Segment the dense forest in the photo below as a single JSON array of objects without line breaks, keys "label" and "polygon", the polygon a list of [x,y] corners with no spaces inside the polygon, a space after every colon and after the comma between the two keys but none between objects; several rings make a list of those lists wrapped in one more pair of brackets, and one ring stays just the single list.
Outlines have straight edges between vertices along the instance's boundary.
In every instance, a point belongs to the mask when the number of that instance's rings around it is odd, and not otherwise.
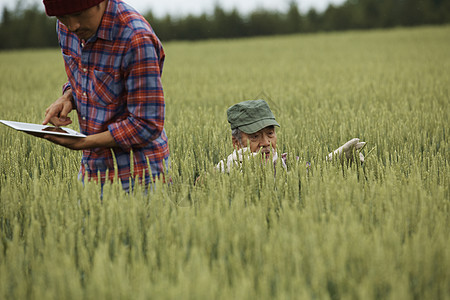
[{"label": "dense forest", "polygon": [[[155,17],[150,10],[144,15],[154,29],[161,40],[195,40],[219,38],[235,38],[255,36],[323,32],[331,31],[387,28],[403,26],[433,25],[450,23],[450,0],[348,0],[341,5],[330,5],[322,13],[312,9],[305,13],[301,13],[296,2],[291,1],[288,11],[283,12],[258,9],[244,16],[236,10],[227,11],[217,5],[212,14],[191,15],[175,18],[169,15],[161,18]],[[37,5],[23,8],[19,6],[13,10],[3,8],[1,17],[0,32],[0,49],[37,48],[57,46],[55,30],[55,18],[46,17],[42,7]]]}]

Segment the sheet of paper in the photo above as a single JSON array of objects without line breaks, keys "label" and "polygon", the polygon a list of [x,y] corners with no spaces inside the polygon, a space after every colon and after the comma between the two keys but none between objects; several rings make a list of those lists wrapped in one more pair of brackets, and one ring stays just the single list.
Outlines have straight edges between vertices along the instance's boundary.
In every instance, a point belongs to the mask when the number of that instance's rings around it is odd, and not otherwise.
[{"label": "sheet of paper", "polygon": [[34,133],[49,134],[65,136],[76,137],[85,137],[87,136],[76,131],[69,128],[63,127],[56,127],[38,124],[19,122],[12,121],[0,120],[0,124],[1,123],[17,130],[27,132]]}]

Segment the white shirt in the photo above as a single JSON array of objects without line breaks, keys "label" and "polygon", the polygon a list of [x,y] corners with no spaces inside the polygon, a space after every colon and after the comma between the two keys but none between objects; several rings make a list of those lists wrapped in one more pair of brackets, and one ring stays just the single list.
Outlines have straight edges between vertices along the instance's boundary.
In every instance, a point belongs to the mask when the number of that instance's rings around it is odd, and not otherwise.
[{"label": "white shirt", "polygon": [[[216,169],[221,172],[224,173],[229,173],[232,167],[240,167],[242,163],[244,158],[249,159],[247,158],[253,157],[257,155],[262,155],[259,153],[252,153],[248,147],[243,148],[238,150],[234,150],[233,153],[228,156],[226,160],[222,160],[217,164]],[[278,155],[276,151],[273,151],[273,155],[272,159],[273,165],[275,165],[278,159]],[[283,155],[281,160],[284,168],[286,169],[285,156],[283,158]]]}]

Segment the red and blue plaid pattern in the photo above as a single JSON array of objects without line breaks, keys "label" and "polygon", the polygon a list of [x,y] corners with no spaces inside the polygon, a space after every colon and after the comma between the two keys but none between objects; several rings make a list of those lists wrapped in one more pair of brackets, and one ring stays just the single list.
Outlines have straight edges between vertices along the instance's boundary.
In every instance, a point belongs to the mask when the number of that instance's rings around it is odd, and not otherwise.
[{"label": "red and blue plaid pattern", "polygon": [[102,148],[83,150],[80,173],[83,179],[86,173],[90,179],[99,180],[99,174],[102,184],[107,177],[112,181],[115,176],[115,162],[117,166],[117,175],[120,179],[125,190],[129,190],[130,179],[138,176],[140,183],[144,177],[146,185],[150,182],[149,167],[153,177],[163,174],[169,157],[167,138],[164,128],[165,106],[161,77],[165,55],[160,42],[147,21],[131,7],[119,0],[110,0],[96,35],[85,41],[81,40],[61,23],[57,21],[57,29],[60,46],[63,54],[68,81],[63,89],[71,87],[82,133],[90,135],[109,130],[113,137],[120,147],[112,149]]}]

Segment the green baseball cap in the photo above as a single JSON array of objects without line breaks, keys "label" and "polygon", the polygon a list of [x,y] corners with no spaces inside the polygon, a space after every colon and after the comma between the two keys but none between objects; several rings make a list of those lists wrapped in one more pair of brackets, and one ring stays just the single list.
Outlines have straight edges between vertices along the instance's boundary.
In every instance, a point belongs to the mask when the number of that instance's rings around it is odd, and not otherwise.
[{"label": "green baseball cap", "polygon": [[257,132],[262,129],[269,126],[280,126],[275,119],[275,117],[269,107],[266,101],[262,100],[248,100],[236,104],[228,108],[227,113],[228,122],[230,123],[232,130],[238,128],[245,133],[250,134]]}]

